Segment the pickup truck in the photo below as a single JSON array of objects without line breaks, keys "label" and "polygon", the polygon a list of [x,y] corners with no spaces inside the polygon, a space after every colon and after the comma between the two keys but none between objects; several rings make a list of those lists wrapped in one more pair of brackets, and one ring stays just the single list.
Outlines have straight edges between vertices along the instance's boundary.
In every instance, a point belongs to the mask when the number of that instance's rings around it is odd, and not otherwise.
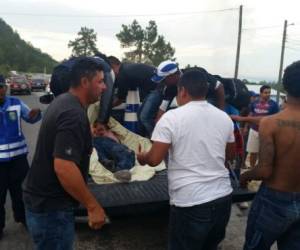
[{"label": "pickup truck", "polygon": [[[120,216],[128,214],[134,214],[154,212],[163,209],[168,209],[169,203],[167,175],[167,170],[157,172],[156,174],[151,180],[145,181],[126,183],[102,184],[96,184],[90,177],[88,181],[88,186],[99,202],[104,208],[106,212],[109,216]],[[100,100],[100,111],[98,115],[98,118],[103,121],[108,120],[111,112],[111,106],[114,88],[114,76],[109,66],[101,58],[97,58],[105,66],[104,71],[105,81],[107,88]],[[256,193],[245,189],[238,188],[233,180],[234,193],[233,194],[233,202],[239,202],[252,200],[255,194]],[[40,101],[45,104],[51,102],[53,99],[53,95],[50,94],[40,97]],[[75,212],[79,216],[86,216],[86,211],[82,206]],[[51,78],[50,85],[50,90],[54,93],[51,89],[57,87],[52,85]]]}]

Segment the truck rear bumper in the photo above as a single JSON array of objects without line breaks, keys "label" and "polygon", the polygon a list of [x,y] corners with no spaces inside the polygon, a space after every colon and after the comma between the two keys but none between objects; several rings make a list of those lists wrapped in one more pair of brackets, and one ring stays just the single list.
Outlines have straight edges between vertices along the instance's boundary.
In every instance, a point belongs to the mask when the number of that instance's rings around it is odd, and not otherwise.
[{"label": "truck rear bumper", "polygon": [[[139,214],[156,212],[164,209],[168,209],[169,205],[168,187],[167,180],[167,172],[165,169],[164,171],[158,172],[151,180],[147,181],[127,183],[120,183],[100,185],[96,184],[91,180],[88,184],[90,189],[109,216],[118,216],[134,214],[134,215]],[[245,189],[235,188],[233,194],[233,202],[249,201],[253,199],[256,193]],[[85,216],[86,212],[83,207],[79,207],[76,212],[76,216]]]}]

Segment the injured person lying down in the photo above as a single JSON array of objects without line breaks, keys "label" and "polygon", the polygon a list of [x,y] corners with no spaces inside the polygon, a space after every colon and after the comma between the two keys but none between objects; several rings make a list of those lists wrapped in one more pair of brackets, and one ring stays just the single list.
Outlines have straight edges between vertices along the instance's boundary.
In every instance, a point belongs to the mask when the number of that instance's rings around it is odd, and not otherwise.
[{"label": "injured person lying down", "polygon": [[93,145],[97,152],[99,162],[107,169],[113,173],[116,179],[122,182],[129,182],[131,179],[131,172],[129,171],[135,164],[135,151],[131,150],[125,145],[121,144],[117,134],[111,131],[106,124],[96,120],[93,124],[92,128],[93,140]]}]

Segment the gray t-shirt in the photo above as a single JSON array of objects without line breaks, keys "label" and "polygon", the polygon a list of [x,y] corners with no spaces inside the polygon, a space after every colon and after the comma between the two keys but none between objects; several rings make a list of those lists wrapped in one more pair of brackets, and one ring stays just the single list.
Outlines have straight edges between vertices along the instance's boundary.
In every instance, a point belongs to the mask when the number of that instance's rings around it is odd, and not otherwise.
[{"label": "gray t-shirt", "polygon": [[85,180],[87,178],[90,154],[92,150],[92,146],[90,129],[86,111],[79,101],[78,98],[69,93],[65,93],[56,98],[49,106],[44,116],[39,133],[36,149],[31,167],[24,182],[23,189],[25,206],[31,210],[43,212],[65,209],[74,207],[79,204],[64,190],[57,177],[54,168],[54,158],[58,158],[75,162]]}]

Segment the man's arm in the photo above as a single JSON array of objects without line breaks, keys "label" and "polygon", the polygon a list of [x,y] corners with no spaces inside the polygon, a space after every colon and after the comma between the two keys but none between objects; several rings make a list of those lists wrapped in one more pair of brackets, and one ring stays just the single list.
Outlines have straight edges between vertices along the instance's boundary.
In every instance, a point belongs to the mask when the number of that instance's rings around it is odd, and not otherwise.
[{"label": "man's arm", "polygon": [[121,99],[117,97],[118,98],[114,99],[112,106],[113,107],[119,106],[120,105],[124,102],[126,101],[123,99]]},{"label": "man's arm", "polygon": [[165,112],[164,110],[160,109],[159,109],[156,116],[155,121],[157,123]]},{"label": "man's arm", "polygon": [[124,74],[125,73],[120,73],[117,77],[115,81],[114,88],[117,88],[116,98],[113,102],[112,106],[114,107],[118,106],[124,102],[126,101],[126,99],[128,92],[128,81]]},{"label": "man's arm", "polygon": [[21,115],[22,119],[29,123],[33,123],[38,122],[41,118],[41,113],[40,109],[31,109],[22,101],[20,101],[21,107]]},{"label": "man's arm", "polygon": [[59,116],[56,122],[57,127],[56,130],[55,142],[53,151],[54,161],[54,170],[62,186],[65,190],[68,193],[87,208],[89,223],[90,227],[94,229],[98,229],[104,224],[105,218],[103,210],[91,193],[90,193],[79,168],[81,160],[85,157],[90,157],[82,154],[89,154],[89,149],[91,145],[85,140],[89,140],[87,128],[89,129],[84,119],[86,118],[84,113],[76,109],[68,111]]},{"label": "man's arm", "polygon": [[98,203],[87,187],[79,170],[75,163],[71,161],[65,160],[58,158],[54,158],[54,169],[57,176],[59,180],[65,191],[71,195],[75,199],[85,206],[88,211],[89,222],[89,226],[94,229],[98,229],[101,228],[105,221],[105,214],[103,209]]},{"label": "man's arm", "polygon": [[153,167],[158,165],[163,161],[166,156],[171,144],[167,143],[157,142],[159,141],[154,141],[150,151],[146,152],[141,152],[141,150],[139,147],[139,152],[137,155],[137,159],[141,165],[145,165],[145,164],[149,165]]},{"label": "man's arm", "polygon": [[259,125],[261,120],[264,117],[262,116],[244,116],[232,115],[230,116],[232,120],[239,122],[245,122],[252,123],[258,125]]},{"label": "man's arm", "polygon": [[225,108],[225,93],[223,84],[219,84],[219,86],[215,89],[216,99],[217,106],[219,109],[224,110]]},{"label": "man's arm", "polygon": [[236,147],[235,142],[231,143],[227,143],[225,153],[225,162],[231,161],[235,159],[236,152],[235,147]]},{"label": "man's arm", "polygon": [[169,105],[171,101],[167,99],[163,99],[160,106],[156,116],[155,121],[157,123],[163,115],[166,112]]},{"label": "man's arm", "polygon": [[272,176],[275,153],[275,145],[273,136],[274,126],[272,119],[266,117],[261,120],[260,125],[259,132],[260,142],[259,161],[258,165],[253,168],[252,170],[248,171],[241,175],[240,180],[241,186],[246,187],[248,181],[255,180],[267,180]]}]

